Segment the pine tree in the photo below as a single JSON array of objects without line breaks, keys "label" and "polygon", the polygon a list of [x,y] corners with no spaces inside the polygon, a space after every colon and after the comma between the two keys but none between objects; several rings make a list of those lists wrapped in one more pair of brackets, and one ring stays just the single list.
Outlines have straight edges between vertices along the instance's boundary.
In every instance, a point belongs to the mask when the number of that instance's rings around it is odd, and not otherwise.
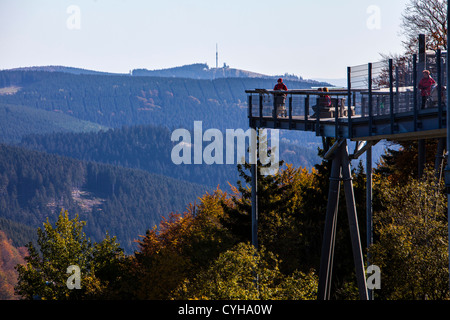
[{"label": "pine tree", "polygon": [[[258,233],[259,242],[270,250],[270,245],[271,239],[276,231],[276,225],[280,218],[279,213],[283,213],[288,211],[290,201],[293,196],[292,190],[289,184],[282,181],[282,175],[279,170],[276,174],[262,175],[262,170],[270,167],[271,163],[263,165],[258,157],[257,162],[257,171],[258,209],[258,226],[259,230],[264,230]],[[250,186],[252,182],[251,169],[251,164],[247,162],[236,166],[241,180],[237,181],[237,187],[232,186],[231,206],[223,206],[226,214],[222,223],[235,235],[239,242],[251,242],[251,207],[252,191]],[[258,148],[265,138],[258,135]],[[284,161],[279,161],[278,167],[280,168],[284,165]],[[266,155],[270,158],[273,150],[269,150]]]}]

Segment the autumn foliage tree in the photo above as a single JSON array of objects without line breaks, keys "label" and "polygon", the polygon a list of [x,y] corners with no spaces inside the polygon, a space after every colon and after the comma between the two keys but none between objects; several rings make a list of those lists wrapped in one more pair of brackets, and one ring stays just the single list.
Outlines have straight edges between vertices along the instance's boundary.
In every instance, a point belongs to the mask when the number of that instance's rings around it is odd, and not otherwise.
[{"label": "autumn foliage tree", "polygon": [[198,205],[190,205],[184,213],[173,213],[162,220],[159,226],[147,231],[146,235],[139,241],[139,249],[135,254],[132,273],[137,284],[134,289],[136,298],[141,299],[167,299],[183,280],[191,277],[203,267],[218,257],[220,253],[230,247],[234,242],[233,238],[222,226],[219,220],[224,213],[221,204],[225,199],[225,193],[219,190],[212,194],[207,194],[202,197]]},{"label": "autumn foliage tree", "polygon": [[438,184],[433,171],[427,171],[426,175],[421,179],[410,178],[404,185],[385,179],[380,182],[379,189],[382,208],[374,212],[374,243],[370,249],[374,265],[380,266],[382,279],[381,290],[376,291],[377,297],[383,299],[400,299],[404,300],[421,299],[448,299],[448,245],[446,213],[447,203],[442,184]]},{"label": "autumn foliage tree", "polygon": [[6,300],[17,299],[20,297],[14,294],[14,287],[17,281],[17,277],[18,275],[15,269],[15,265],[24,263],[24,258],[25,252],[23,252],[22,248],[15,248],[2,230],[0,230],[0,300]]},{"label": "autumn foliage tree", "polygon": [[317,292],[317,277],[312,271],[307,274],[297,271],[290,275],[284,275],[279,268],[279,261],[276,255],[267,250],[263,247],[258,250],[248,243],[241,242],[234,247],[221,254],[209,267],[202,270],[191,281],[187,280],[178,288],[173,297],[179,299],[197,299],[226,300],[234,299],[243,300],[253,300],[262,299],[266,300],[283,299],[290,299],[311,300],[316,298]]},{"label": "autumn foliage tree", "polygon": [[432,50],[441,49],[447,49],[447,0],[410,0],[405,9],[402,15],[402,34],[406,36],[406,38],[403,43],[408,53],[415,53],[417,49],[418,34],[425,34],[426,36],[428,49]]}]

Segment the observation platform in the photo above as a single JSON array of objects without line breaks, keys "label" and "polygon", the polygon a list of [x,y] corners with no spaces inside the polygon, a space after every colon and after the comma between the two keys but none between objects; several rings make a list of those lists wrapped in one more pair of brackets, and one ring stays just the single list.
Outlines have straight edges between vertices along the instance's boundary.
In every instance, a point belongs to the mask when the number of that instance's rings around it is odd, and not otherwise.
[{"label": "observation platform", "polygon": [[[246,91],[248,98],[248,116],[251,127],[307,131],[315,132],[317,136],[349,139],[354,141],[389,140],[410,140],[446,137],[446,106],[444,100],[438,101],[429,100],[425,108],[421,108],[419,97],[414,104],[413,91],[394,92],[391,97],[390,92],[375,90],[371,92],[358,90],[336,91],[331,91],[326,94],[331,97],[331,106],[320,106],[320,100],[324,93],[310,90],[298,90],[278,91],[257,89]],[[279,116],[274,112],[273,97],[278,94],[286,94],[286,115]],[[351,107],[352,113],[348,114],[348,101],[354,101]],[[320,107],[321,112],[316,116],[313,110]],[[372,107],[369,103],[371,94]],[[393,108],[390,108],[391,99]]]},{"label": "observation platform", "polygon": [[[328,87],[329,92],[323,92],[315,89],[278,91],[263,89],[246,90],[248,101],[248,115],[250,127],[308,131],[315,132],[317,136],[348,139],[356,141],[389,140],[410,140],[446,137],[446,82],[445,53],[439,50],[419,55],[415,54],[407,61],[394,65],[393,59],[347,68],[347,88],[341,89]],[[430,70],[435,83],[427,100],[424,104],[418,87],[424,69]],[[275,100],[284,95],[285,114],[275,114]],[[324,101],[325,94],[329,97]]]}]

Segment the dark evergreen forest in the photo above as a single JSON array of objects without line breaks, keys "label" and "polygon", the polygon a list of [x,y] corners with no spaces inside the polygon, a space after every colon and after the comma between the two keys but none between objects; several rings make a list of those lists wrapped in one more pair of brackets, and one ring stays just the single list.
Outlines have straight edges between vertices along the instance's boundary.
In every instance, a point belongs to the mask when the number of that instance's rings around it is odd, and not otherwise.
[{"label": "dark evergreen forest", "polygon": [[73,159],[6,145],[0,145],[0,200],[1,226],[11,225],[9,237],[15,240],[19,237],[24,240],[23,245],[31,239],[21,235],[17,224],[37,228],[48,218],[50,222],[54,222],[62,208],[69,210],[87,222],[86,233],[94,239],[102,239],[106,232],[117,237],[122,247],[129,252],[134,248],[134,242],[140,234],[144,235],[146,230],[159,223],[161,217],[173,212],[183,212],[186,206],[204,194],[208,189],[202,186],[159,175],[151,174],[142,170],[130,169],[92,162],[85,162]]},{"label": "dark evergreen forest", "polygon": [[[164,127],[142,126],[135,126],[131,127],[123,127],[119,129],[111,129],[107,131],[84,133],[60,133],[27,135],[19,145],[27,148],[89,161],[94,161],[131,168],[141,169],[150,172],[216,188],[219,184],[222,189],[226,190],[229,182],[233,184],[238,180],[239,174],[236,168],[236,164],[183,164],[177,165],[172,162],[171,155],[172,148],[179,142],[171,142],[171,131]],[[298,166],[310,168],[315,164],[319,162],[319,158],[312,148],[282,142],[280,144],[281,151],[280,156],[288,163],[292,163]],[[223,154],[226,155],[226,146],[224,145]],[[209,144],[205,141],[204,146]]]}]

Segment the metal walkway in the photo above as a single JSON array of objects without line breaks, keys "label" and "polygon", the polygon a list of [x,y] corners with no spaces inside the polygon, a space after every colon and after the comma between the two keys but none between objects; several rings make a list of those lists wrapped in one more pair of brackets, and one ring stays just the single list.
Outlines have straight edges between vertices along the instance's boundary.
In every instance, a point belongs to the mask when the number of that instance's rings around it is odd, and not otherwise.
[{"label": "metal walkway", "polygon": [[[445,121],[446,115],[446,108],[443,102],[440,107],[429,107],[425,109],[416,109],[393,113],[393,115],[385,114],[366,116],[359,114],[352,115],[350,119],[346,117],[311,117],[309,112],[301,115],[292,114],[295,107],[292,104],[294,100],[293,95],[303,95],[308,100],[318,100],[320,94],[307,91],[287,91],[289,104],[286,108],[288,115],[283,117],[278,117],[274,115],[267,115],[267,100],[272,100],[256,91],[246,91],[249,96],[249,113],[250,127],[258,127],[278,129],[308,131],[316,132],[316,136],[322,136],[336,138],[365,141],[386,139],[391,140],[410,140],[446,137],[446,131]],[[343,99],[333,98],[332,113],[339,115],[339,106],[336,102]],[[255,113],[253,102],[256,94],[260,101]],[[341,92],[329,92],[330,97],[345,94]],[[265,91],[272,96],[277,92]],[[302,105],[308,105],[309,101]]]}]

